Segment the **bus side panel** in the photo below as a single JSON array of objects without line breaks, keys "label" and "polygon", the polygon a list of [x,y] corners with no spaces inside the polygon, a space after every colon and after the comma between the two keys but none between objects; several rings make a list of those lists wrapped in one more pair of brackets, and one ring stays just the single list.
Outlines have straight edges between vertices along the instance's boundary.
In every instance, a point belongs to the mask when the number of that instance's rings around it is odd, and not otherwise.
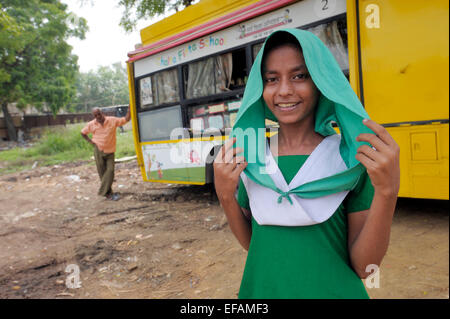
[{"label": "bus side panel", "polygon": [[373,119],[382,123],[388,123],[442,119],[449,119],[449,15],[449,4],[447,0],[435,0],[431,1],[415,0],[404,1],[394,0],[360,0],[359,5],[360,37],[363,95],[365,107]]},{"label": "bus side panel", "polygon": [[[356,0],[358,5],[360,55],[361,59],[360,82],[362,96],[365,107],[372,119],[382,124],[426,121],[448,123],[449,114],[449,38],[449,18],[448,14],[449,4],[447,0],[424,1],[420,0],[401,1],[383,0]],[[448,181],[448,141],[449,135],[448,124],[436,125],[414,125],[389,129],[401,148],[401,185],[400,196],[423,198],[449,199]]]},{"label": "bus side panel", "polygon": [[217,145],[221,145],[222,141],[222,136],[213,138],[194,138],[183,140],[162,141],[142,143],[142,150],[144,167],[143,172],[144,181],[180,184],[190,184],[203,185],[206,181],[206,160],[209,156],[210,151]]},{"label": "bus side panel", "polygon": [[400,146],[400,156],[401,176],[399,197],[439,199],[449,199],[449,124],[433,124],[431,125],[403,126],[387,128],[388,131]]},{"label": "bus side panel", "polygon": [[355,92],[359,98],[361,98],[360,85],[359,79],[360,75],[359,70],[358,42],[357,19],[357,15],[356,0],[347,0],[346,4],[347,12],[346,14],[347,18],[348,51],[349,67],[349,80],[350,84]]},{"label": "bus side panel", "polygon": [[137,161],[141,171],[141,173],[145,181],[145,171],[143,157],[140,143],[139,139],[137,114],[135,90],[134,82],[133,63],[127,63],[128,78],[129,90],[129,98],[130,104],[129,102],[130,111],[132,126],[133,134],[135,149],[137,157]]}]

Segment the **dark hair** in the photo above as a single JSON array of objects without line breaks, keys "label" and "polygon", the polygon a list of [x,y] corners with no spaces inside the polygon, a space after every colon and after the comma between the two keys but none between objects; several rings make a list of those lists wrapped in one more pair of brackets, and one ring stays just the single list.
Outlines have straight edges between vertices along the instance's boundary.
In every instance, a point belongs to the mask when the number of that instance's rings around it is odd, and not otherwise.
[{"label": "dark hair", "polygon": [[265,64],[267,57],[270,52],[283,46],[290,46],[302,52],[302,49],[296,37],[291,34],[287,32],[277,32],[271,36],[267,41],[265,45],[262,60],[261,66],[262,70],[260,71],[264,72]]}]

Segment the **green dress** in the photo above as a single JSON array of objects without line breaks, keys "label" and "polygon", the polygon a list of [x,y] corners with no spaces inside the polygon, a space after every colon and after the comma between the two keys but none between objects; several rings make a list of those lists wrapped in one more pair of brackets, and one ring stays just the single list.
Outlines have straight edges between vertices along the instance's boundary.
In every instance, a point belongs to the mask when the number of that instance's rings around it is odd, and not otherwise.
[{"label": "green dress", "polygon": [[[356,212],[369,209],[373,196],[373,188],[366,172],[354,190],[350,192],[334,214],[325,222],[309,226],[285,226],[259,225],[252,217],[252,235],[245,267],[238,297],[244,299],[333,299],[337,298],[354,299],[365,299],[369,298],[362,281],[351,267],[347,243],[347,213]],[[287,183],[291,181],[309,156],[307,155],[293,155],[278,157],[278,165]],[[240,206],[249,209],[249,200],[244,186],[241,180],[238,195],[238,202]]]}]

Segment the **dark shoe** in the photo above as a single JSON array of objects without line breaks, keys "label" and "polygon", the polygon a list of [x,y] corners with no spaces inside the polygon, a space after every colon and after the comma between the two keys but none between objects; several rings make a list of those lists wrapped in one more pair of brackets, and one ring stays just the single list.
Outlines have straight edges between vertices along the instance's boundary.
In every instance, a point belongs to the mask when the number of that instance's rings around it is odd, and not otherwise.
[{"label": "dark shoe", "polygon": [[112,193],[114,194],[107,195],[106,198],[110,200],[116,201],[120,199],[120,195],[116,193]]}]

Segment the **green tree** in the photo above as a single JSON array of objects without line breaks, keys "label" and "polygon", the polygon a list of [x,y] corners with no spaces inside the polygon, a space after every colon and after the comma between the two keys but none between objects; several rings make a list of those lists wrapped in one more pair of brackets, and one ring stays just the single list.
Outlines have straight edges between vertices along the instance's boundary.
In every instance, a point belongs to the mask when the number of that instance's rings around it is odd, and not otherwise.
[{"label": "green tree", "polygon": [[197,1],[195,0],[171,0],[167,1],[163,0],[120,0],[118,5],[124,8],[120,24],[124,29],[125,31],[130,32],[134,30],[138,21],[138,20],[146,18],[147,19],[166,13],[170,10],[174,10],[177,11],[186,7]]},{"label": "green tree", "polygon": [[129,103],[128,82],[126,68],[119,62],[109,66],[101,66],[97,68],[97,70],[84,73],[79,73],[76,84],[77,91],[76,96],[71,104],[70,108],[72,111],[79,112],[81,111],[88,112],[94,107],[102,107]]},{"label": "green tree", "polygon": [[78,70],[77,57],[71,53],[72,47],[65,41],[71,37],[77,37],[83,39],[87,28],[86,20],[66,11],[68,7],[57,0],[2,0],[0,10],[0,103],[7,123],[9,137],[13,140],[17,139],[7,108],[8,103],[16,102],[18,107],[22,108],[30,104],[42,109],[44,103],[54,114],[71,100],[75,93],[75,81]]}]

